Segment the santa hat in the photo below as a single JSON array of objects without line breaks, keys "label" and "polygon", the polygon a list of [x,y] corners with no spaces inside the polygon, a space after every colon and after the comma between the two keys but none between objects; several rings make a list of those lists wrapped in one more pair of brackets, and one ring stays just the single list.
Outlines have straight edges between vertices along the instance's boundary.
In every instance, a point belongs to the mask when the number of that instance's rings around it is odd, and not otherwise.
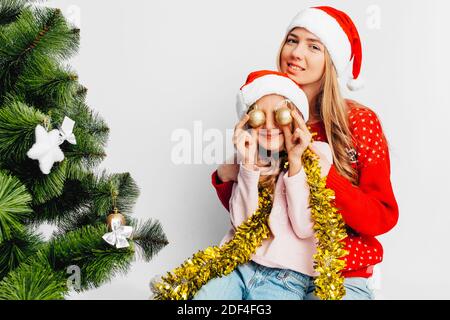
[{"label": "santa hat", "polygon": [[352,60],[352,74],[353,78],[348,80],[347,87],[351,90],[357,90],[363,87],[363,83],[361,79],[357,79],[360,72],[362,60],[362,50],[360,38],[356,27],[350,18],[347,14],[334,8],[327,6],[310,7],[302,11],[295,16],[288,27],[287,34],[293,29],[297,27],[302,27],[315,34],[327,48],[337,72],[338,76],[342,76],[348,65]]},{"label": "santa hat", "polygon": [[240,89],[237,95],[236,108],[238,116],[240,119],[251,105],[264,96],[272,94],[275,94],[283,96],[291,101],[300,111],[303,115],[306,122],[309,115],[309,110],[308,99],[303,91],[296,82],[289,78],[287,74],[279,72],[266,70],[251,72],[247,78],[246,82]]}]

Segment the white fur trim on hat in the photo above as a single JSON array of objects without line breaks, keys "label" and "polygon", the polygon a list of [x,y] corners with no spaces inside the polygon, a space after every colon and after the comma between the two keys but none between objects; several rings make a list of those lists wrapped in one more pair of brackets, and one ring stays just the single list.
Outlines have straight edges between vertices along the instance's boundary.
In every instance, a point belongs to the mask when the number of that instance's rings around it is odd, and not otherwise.
[{"label": "white fur trim on hat", "polygon": [[307,8],[296,15],[291,22],[287,30],[287,34],[293,29],[297,27],[302,27],[306,29],[317,36],[326,47],[332,59],[339,77],[342,75],[350,61],[351,55],[351,45],[345,32],[334,18],[322,10],[315,8]]},{"label": "white fur trim on hat", "polygon": [[277,75],[266,75],[258,78],[246,85],[238,92],[236,102],[236,111],[240,119],[251,105],[264,96],[272,94],[277,94],[283,96],[291,101],[300,111],[303,115],[306,122],[309,117],[309,107],[308,100],[305,94],[298,85],[296,85],[294,81],[286,77]]},{"label": "white fur trim on hat", "polygon": [[363,80],[363,79],[360,78],[362,77],[358,77],[358,79],[349,79],[347,82],[347,87],[352,91],[356,91],[361,89],[364,88],[365,84]]}]

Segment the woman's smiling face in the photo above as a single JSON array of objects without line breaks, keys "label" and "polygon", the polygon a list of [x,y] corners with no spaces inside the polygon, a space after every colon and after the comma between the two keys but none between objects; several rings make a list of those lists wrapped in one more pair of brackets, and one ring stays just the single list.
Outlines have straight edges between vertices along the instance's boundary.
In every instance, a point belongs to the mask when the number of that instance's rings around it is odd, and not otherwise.
[{"label": "woman's smiling face", "polygon": [[325,47],[316,36],[305,29],[297,27],[289,32],[280,54],[280,66],[281,72],[287,73],[291,79],[292,79],[300,85],[306,85],[318,83],[321,79],[325,68]]}]

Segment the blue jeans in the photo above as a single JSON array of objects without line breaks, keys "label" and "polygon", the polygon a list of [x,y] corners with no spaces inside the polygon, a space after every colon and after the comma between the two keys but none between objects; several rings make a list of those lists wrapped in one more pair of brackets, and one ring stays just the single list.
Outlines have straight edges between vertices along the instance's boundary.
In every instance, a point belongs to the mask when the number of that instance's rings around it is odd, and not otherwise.
[{"label": "blue jeans", "polygon": [[[315,286],[313,282],[314,278],[296,271],[285,269],[271,268],[263,266],[252,261],[239,266],[231,273],[223,277],[212,279],[197,292],[192,300],[319,300],[314,294]],[[346,300],[373,300],[373,294],[367,285],[368,279],[356,277],[354,278],[346,278],[344,284],[346,290],[346,294],[343,299]]]}]

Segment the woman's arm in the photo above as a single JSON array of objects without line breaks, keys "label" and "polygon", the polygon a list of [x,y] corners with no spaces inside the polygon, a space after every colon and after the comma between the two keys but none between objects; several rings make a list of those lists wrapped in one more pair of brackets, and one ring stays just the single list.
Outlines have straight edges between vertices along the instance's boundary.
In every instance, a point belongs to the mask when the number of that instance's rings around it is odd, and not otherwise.
[{"label": "woman's arm", "polygon": [[229,202],[231,197],[233,185],[234,182],[232,181],[223,182],[219,177],[218,174],[218,170],[217,170],[212,173],[211,180],[212,184],[215,189],[220,201],[226,210],[229,211]]},{"label": "woman's arm", "polygon": [[380,122],[374,112],[369,109],[357,113],[352,120],[354,136],[357,144],[359,181],[359,186],[353,186],[347,179],[340,175],[335,166],[331,166],[327,179],[327,187],[335,190],[335,203],[343,217],[346,224],[359,233],[374,236],[380,235],[389,231],[396,225],[399,216],[398,207],[393,191],[390,179],[390,162],[387,142],[382,131]]},{"label": "woman's arm", "polygon": [[237,177],[239,172],[239,164],[231,163],[224,163],[219,166],[217,170],[212,173],[211,180],[212,184],[215,189],[220,201],[227,211],[229,211],[229,203],[232,192],[233,182],[237,181]]}]

